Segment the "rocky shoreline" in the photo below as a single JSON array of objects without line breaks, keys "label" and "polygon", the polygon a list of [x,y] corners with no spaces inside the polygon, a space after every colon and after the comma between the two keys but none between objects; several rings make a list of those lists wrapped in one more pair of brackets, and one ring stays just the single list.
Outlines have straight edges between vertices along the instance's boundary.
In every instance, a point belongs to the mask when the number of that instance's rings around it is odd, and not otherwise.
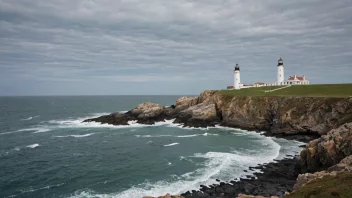
[{"label": "rocky shoreline", "polygon": [[262,173],[255,173],[255,177],[251,177],[237,181],[223,182],[210,186],[201,186],[199,191],[186,192],[181,196],[186,198],[201,197],[234,197],[240,194],[245,194],[282,197],[293,190],[297,177],[300,178],[300,174],[308,172],[312,173],[326,169],[337,164],[343,159],[352,154],[352,98],[315,98],[293,97],[258,97],[240,96],[230,97],[215,91],[205,91],[198,97],[183,97],[177,100],[175,105],[166,107],[148,102],[141,104],[124,114],[116,113],[86,120],[83,122],[96,122],[115,125],[129,125],[130,121],[150,125],[161,121],[174,119],[174,123],[181,124],[186,127],[212,127],[218,125],[255,131],[259,132],[266,131],[265,135],[300,141],[308,143],[299,156],[295,156],[292,160],[287,158],[276,162],[260,165],[251,168],[261,169]]},{"label": "rocky shoreline", "polygon": [[297,168],[297,159],[293,159],[285,158],[286,159],[265,164],[258,165],[257,167],[252,167],[244,171],[254,170],[258,170],[261,172],[257,172],[252,176],[248,176],[244,179],[242,178],[237,181],[235,180],[227,182],[220,182],[220,184],[216,184],[209,186],[201,186],[200,191],[195,191],[187,192],[181,195],[186,198],[217,198],[215,197],[231,198],[235,197],[239,194],[244,194],[257,196],[258,195],[269,197],[274,196],[282,197],[286,192],[291,192],[296,181],[299,171]]}]

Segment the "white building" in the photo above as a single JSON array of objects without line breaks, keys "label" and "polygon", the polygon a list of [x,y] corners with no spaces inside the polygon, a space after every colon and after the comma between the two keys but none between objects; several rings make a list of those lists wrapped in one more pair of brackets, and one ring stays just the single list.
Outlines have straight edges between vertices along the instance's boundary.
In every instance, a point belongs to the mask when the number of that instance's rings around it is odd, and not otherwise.
[{"label": "white building", "polygon": [[304,75],[301,77],[294,75],[289,77],[288,80],[284,81],[284,67],[282,58],[281,57],[278,61],[278,67],[277,84],[275,85],[297,85],[310,84],[310,83],[306,78]]},{"label": "white building", "polygon": [[300,77],[296,75],[292,76],[290,76],[288,80],[284,82],[287,84],[285,85],[290,85],[305,84],[310,84],[310,83],[306,78],[304,75],[301,77]]},{"label": "white building", "polygon": [[234,89],[239,90],[241,88],[240,85],[241,84],[240,81],[240,68],[238,64],[236,64],[234,71]]},{"label": "white building", "polygon": [[283,85],[284,81],[284,67],[282,58],[281,57],[278,61],[277,70],[278,68],[277,79],[277,84],[279,85]]},{"label": "white building", "polygon": [[288,80],[283,80],[285,79],[284,74],[284,67],[283,60],[281,57],[278,61],[277,70],[277,81],[273,83],[256,82],[256,83],[248,85],[244,85],[240,80],[240,68],[238,64],[235,65],[234,74],[234,85],[228,86],[227,89],[233,89],[238,90],[244,88],[258,87],[267,86],[278,86],[297,85],[303,85],[310,84],[310,83],[306,78],[304,75],[302,77],[295,75],[289,77]]}]

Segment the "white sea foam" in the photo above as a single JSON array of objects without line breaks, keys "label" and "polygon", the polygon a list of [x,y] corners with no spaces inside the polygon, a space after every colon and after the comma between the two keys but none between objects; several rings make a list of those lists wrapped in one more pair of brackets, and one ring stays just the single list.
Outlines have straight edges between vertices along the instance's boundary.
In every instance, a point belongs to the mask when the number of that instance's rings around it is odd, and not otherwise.
[{"label": "white sea foam", "polygon": [[70,137],[81,138],[90,136],[96,133],[88,133],[90,134],[77,135],[73,135],[59,136],[55,136],[53,137],[63,138]]},{"label": "white sea foam", "polygon": [[42,190],[49,189],[62,186],[63,185],[65,184],[63,183],[55,185],[50,185],[36,189],[30,188],[25,190],[21,190],[22,193],[28,193]]},{"label": "white sea foam", "polygon": [[20,120],[22,121],[28,121],[38,117],[40,116],[32,116],[34,117],[30,117],[23,119]]},{"label": "white sea foam", "polygon": [[32,117],[27,117],[29,118],[21,119],[21,121],[25,121],[32,120],[34,118]]},{"label": "white sea foam", "polygon": [[[77,198],[84,197],[121,198],[137,198],[145,196],[159,196],[167,193],[178,194],[191,190],[198,189],[200,185],[208,185],[217,183],[215,179],[219,179],[223,181],[228,181],[233,179],[242,177],[245,175],[253,175],[254,172],[259,172],[258,170],[243,172],[251,166],[256,166],[257,164],[268,163],[279,157],[279,153],[281,149],[280,145],[277,142],[283,143],[283,145],[287,144],[282,140],[263,136],[257,133],[242,131],[247,135],[253,136],[265,144],[267,149],[258,151],[249,154],[247,151],[240,152],[238,151],[234,151],[230,153],[218,152],[197,153],[192,156],[185,157],[180,155],[180,160],[185,160],[193,158],[204,159],[205,161],[201,164],[202,168],[197,169],[191,172],[185,173],[179,176],[171,177],[174,179],[166,179],[162,181],[152,183],[148,182],[132,187],[129,189],[122,192],[107,194],[100,194],[89,190],[77,191],[73,197]],[[287,153],[292,154],[292,150],[288,147]]]},{"label": "white sea foam", "polygon": [[172,144],[164,145],[165,147],[169,147],[174,146],[180,144],[178,143],[170,143]]},{"label": "white sea foam", "polygon": [[218,136],[218,134],[205,133],[203,134],[199,134],[185,135],[176,136],[176,137],[183,138],[193,137],[202,136]]},{"label": "white sea foam", "polygon": [[166,137],[171,137],[171,135],[135,135],[136,137],[151,138]]},{"label": "white sea foam", "polygon": [[0,135],[3,135],[15,133],[26,132],[33,131],[34,133],[38,133],[47,132],[51,130],[52,129],[50,129],[46,127],[34,127],[36,128],[31,128],[21,129],[16,131],[12,131],[3,133],[0,133]]},{"label": "white sea foam", "polygon": [[[207,185],[217,183],[215,179],[227,180],[239,177],[244,174],[243,169],[245,167],[254,166],[260,163],[265,163],[270,161],[277,157],[280,146],[273,141],[272,140],[271,150],[267,153],[260,153],[256,156],[246,156],[245,154],[235,153],[210,152],[206,153],[198,153],[190,157],[195,158],[201,158],[205,160],[203,167],[194,171],[183,174],[177,177],[177,180],[171,181],[166,180],[153,183],[147,182],[129,189],[120,193],[102,194],[95,193],[94,191],[85,191],[77,192],[73,197],[79,198],[80,197],[93,197],[116,198],[137,198],[145,196],[159,196],[167,193],[178,194],[185,192],[189,190],[198,189],[200,184]],[[263,140],[267,142],[271,140]],[[184,160],[184,157],[179,157]]]},{"label": "white sea foam", "polygon": [[29,145],[26,147],[34,149],[35,148],[41,146],[38,144],[31,144],[33,145]]}]

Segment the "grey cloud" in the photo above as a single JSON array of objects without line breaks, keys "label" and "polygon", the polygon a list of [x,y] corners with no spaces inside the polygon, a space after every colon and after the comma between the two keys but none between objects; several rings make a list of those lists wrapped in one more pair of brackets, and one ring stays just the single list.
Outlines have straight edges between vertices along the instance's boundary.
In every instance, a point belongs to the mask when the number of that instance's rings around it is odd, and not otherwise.
[{"label": "grey cloud", "polygon": [[[276,61],[282,55],[286,66],[286,75],[304,74],[315,83],[332,83],[349,82],[352,75],[351,64],[352,42],[350,38],[352,31],[352,3],[347,0],[334,1],[322,0],[303,0],[291,1],[269,0],[265,1],[225,0],[218,1],[202,0],[181,0],[177,1],[161,0],[101,0],[97,1],[75,0],[0,0],[0,81],[6,88],[0,88],[0,95],[8,95],[7,90],[13,84],[10,79],[15,79],[25,83],[17,86],[27,86],[31,90],[39,82],[47,82],[61,90],[67,89],[67,93],[72,93],[71,87],[57,82],[82,82],[99,85],[113,82],[124,85],[125,89],[121,88],[118,93],[130,93],[128,86],[136,87],[138,83],[149,84],[151,92],[158,94],[167,93],[167,89],[156,89],[154,82],[163,82],[165,86],[179,94],[199,91],[210,88],[224,88],[233,81],[232,68],[235,62],[240,63],[243,82],[250,83],[260,80],[270,82],[275,81]],[[178,86],[177,83],[190,83],[188,88]],[[20,95],[23,88],[14,87]],[[112,88],[107,94],[117,94]],[[135,94],[139,92],[137,87]]]}]

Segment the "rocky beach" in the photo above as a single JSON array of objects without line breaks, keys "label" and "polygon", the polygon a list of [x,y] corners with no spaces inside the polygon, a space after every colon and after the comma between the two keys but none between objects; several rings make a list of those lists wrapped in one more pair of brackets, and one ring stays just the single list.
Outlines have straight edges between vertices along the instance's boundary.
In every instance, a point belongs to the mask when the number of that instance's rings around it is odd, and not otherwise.
[{"label": "rocky beach", "polygon": [[[180,97],[175,104],[168,107],[148,102],[139,105],[135,108],[125,113],[115,113],[83,121],[115,125],[128,125],[132,122],[150,125],[166,120],[171,120],[175,123],[181,124],[185,127],[212,127],[217,125],[262,132],[266,135],[289,139],[307,143],[299,156],[288,156],[284,159],[266,164],[260,164],[256,167],[250,167],[261,171],[247,178],[235,178],[231,181],[221,181],[217,184],[209,186],[201,186],[198,191],[185,192],[181,196],[186,197],[232,197],[237,196],[244,197],[248,195],[269,197],[274,196],[282,197],[286,195],[292,196],[304,186],[315,178],[351,173],[352,135],[352,98],[306,97],[278,97],[256,96],[230,96],[214,91],[205,91],[198,97]],[[318,173],[318,171],[326,171]],[[293,191],[295,192],[289,195]]]}]

